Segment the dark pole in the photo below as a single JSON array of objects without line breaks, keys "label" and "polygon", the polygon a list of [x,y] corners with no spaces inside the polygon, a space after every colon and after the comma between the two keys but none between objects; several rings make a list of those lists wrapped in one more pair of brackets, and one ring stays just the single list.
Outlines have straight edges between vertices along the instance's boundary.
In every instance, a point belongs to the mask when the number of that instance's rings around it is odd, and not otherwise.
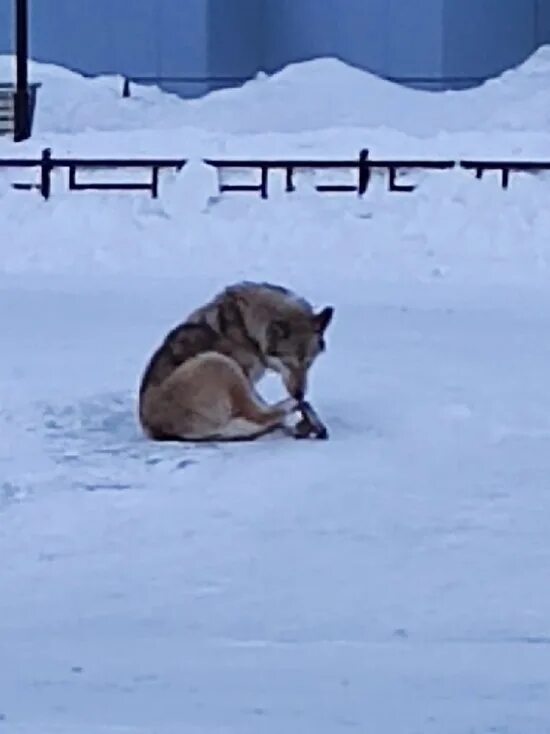
[{"label": "dark pole", "polygon": [[17,142],[30,138],[30,120],[28,78],[28,0],[15,0],[15,15],[16,21],[15,25],[16,43],[16,88],[14,96],[14,120],[15,124],[14,139]]}]

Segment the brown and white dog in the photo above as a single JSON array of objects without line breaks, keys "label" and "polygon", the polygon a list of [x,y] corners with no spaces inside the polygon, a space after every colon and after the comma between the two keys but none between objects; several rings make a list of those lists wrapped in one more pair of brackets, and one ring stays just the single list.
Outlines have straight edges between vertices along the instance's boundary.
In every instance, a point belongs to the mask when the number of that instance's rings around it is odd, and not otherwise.
[{"label": "brown and white dog", "polygon": [[[318,356],[325,348],[324,335],[333,315],[333,307],[327,307],[316,314],[308,302],[283,287],[267,283],[244,282],[229,287],[214,297],[212,301],[194,311],[183,323],[170,331],[149,362],[142,379],[139,394],[139,419],[147,436],[156,440],[192,441],[251,440],[279,428],[288,428],[287,420],[293,413],[302,413],[302,420],[292,433],[297,437],[326,437],[326,431],[309,404],[305,402],[308,372]],[[268,406],[256,392],[255,385],[267,370],[273,370],[281,375],[290,397]]]}]

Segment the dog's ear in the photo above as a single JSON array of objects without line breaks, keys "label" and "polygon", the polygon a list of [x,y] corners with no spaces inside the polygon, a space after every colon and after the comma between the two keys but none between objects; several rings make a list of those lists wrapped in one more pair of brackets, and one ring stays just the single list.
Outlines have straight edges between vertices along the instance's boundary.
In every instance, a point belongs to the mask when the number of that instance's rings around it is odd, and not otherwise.
[{"label": "dog's ear", "polygon": [[314,316],[313,320],[314,322],[314,327],[317,332],[321,334],[324,334],[332,319],[334,311],[334,307],[328,306]]},{"label": "dog's ear", "polygon": [[276,341],[287,339],[290,335],[290,325],[286,321],[282,320],[276,320],[271,323],[270,330],[270,337]]}]

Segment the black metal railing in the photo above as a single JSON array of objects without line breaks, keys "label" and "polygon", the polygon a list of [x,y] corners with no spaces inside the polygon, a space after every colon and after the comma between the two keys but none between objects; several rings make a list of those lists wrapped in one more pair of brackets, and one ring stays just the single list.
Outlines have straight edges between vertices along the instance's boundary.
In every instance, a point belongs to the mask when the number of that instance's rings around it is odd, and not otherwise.
[{"label": "black metal railing", "polygon": [[[503,189],[509,188],[512,172],[537,173],[550,170],[550,161],[474,160],[372,159],[364,148],[356,159],[343,160],[311,159],[203,159],[203,163],[217,170],[219,192],[258,192],[263,200],[269,197],[269,174],[273,171],[284,172],[285,192],[291,193],[296,190],[295,175],[298,171],[350,170],[355,173],[355,183],[317,183],[314,188],[321,193],[354,193],[362,197],[367,192],[373,171],[386,172],[388,192],[413,192],[416,188],[416,184],[399,182],[398,177],[403,171],[446,171],[457,167],[474,172],[477,179],[481,179],[485,172],[501,172],[500,184]],[[160,173],[165,170],[179,171],[188,163],[187,159],[137,158],[124,159],[100,158],[54,158],[50,148],[43,150],[39,159],[0,159],[0,170],[13,169],[36,169],[38,174],[36,181],[30,183],[12,182],[11,186],[18,190],[38,190],[44,199],[50,198],[52,191],[52,173],[56,170],[66,171],[68,189],[72,191],[94,190],[111,191],[148,191],[153,198],[158,198]],[[124,169],[149,172],[148,181],[93,181],[78,179],[78,173],[88,171],[120,171]],[[260,173],[258,183],[224,183],[222,173],[229,170],[240,170]]]},{"label": "black metal railing", "polygon": [[460,161],[461,168],[475,171],[476,179],[482,179],[485,172],[491,172],[498,171],[501,175],[501,184],[502,188],[507,189],[510,183],[510,177],[512,172],[526,172],[537,173],[550,170],[550,161],[494,161],[472,160]]}]

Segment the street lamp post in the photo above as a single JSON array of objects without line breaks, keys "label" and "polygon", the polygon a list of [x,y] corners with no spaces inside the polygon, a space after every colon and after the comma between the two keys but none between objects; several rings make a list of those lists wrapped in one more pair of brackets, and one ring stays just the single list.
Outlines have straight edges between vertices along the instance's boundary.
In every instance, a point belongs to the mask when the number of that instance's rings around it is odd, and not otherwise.
[{"label": "street lamp post", "polygon": [[14,97],[14,140],[18,142],[28,139],[31,133],[29,89],[28,84],[28,0],[15,0],[16,70],[16,85]]}]

